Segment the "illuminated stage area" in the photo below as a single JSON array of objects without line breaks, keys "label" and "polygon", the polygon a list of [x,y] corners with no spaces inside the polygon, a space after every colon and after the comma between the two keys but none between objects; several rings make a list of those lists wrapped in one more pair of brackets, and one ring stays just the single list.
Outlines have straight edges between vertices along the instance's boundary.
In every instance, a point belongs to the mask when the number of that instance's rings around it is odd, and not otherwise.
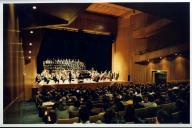
[{"label": "illuminated stage area", "polygon": [[94,68],[90,69],[92,70],[87,70],[85,65],[86,64],[78,60],[69,59],[56,59],[52,58],[54,59],[47,60],[43,62],[43,66],[44,68],[42,72],[36,76],[36,80],[35,80],[38,85],[45,85],[64,84],[71,84],[86,83],[105,82],[113,81],[117,81],[119,77],[119,73],[117,73],[105,70],[104,72],[99,72],[98,70],[94,70]]},{"label": "illuminated stage area", "polygon": [[127,85],[129,82],[123,81],[111,81],[106,82],[99,82],[83,83],[75,83],[71,82],[73,83],[64,84],[60,84],[46,85],[42,85],[40,86],[36,85],[33,89],[35,88],[48,90],[55,89],[65,89],[70,88],[74,89],[81,88],[91,89],[93,90],[97,88],[111,86],[115,84]]}]

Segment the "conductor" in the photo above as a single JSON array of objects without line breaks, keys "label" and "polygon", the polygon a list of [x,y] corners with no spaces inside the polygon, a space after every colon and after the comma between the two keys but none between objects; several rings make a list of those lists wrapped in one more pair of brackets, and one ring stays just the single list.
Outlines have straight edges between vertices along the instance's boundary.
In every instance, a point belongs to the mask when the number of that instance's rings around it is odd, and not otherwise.
[{"label": "conductor", "polygon": [[69,71],[69,83],[71,83],[72,77],[71,71]]}]

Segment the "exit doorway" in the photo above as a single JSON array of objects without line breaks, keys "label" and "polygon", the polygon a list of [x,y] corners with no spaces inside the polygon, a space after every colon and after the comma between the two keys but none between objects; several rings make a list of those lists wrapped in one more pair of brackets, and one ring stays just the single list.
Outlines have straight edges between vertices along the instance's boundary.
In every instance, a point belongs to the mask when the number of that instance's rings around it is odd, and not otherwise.
[{"label": "exit doorway", "polygon": [[157,71],[152,71],[153,82],[155,82],[157,84],[166,83],[167,81],[167,71],[159,70],[155,70]]}]

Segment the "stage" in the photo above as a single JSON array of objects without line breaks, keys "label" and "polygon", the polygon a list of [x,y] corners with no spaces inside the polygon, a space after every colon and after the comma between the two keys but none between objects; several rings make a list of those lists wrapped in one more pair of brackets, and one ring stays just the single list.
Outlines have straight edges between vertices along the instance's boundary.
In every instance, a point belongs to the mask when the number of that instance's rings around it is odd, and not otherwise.
[{"label": "stage", "polygon": [[83,83],[75,83],[61,84],[45,85],[35,85],[32,89],[32,95],[34,96],[37,92],[39,90],[44,90],[59,89],[65,89],[74,88],[72,89],[84,88],[93,90],[100,87],[105,87],[110,86],[114,84],[126,85],[130,82],[126,81],[108,81],[104,82],[99,82]]}]

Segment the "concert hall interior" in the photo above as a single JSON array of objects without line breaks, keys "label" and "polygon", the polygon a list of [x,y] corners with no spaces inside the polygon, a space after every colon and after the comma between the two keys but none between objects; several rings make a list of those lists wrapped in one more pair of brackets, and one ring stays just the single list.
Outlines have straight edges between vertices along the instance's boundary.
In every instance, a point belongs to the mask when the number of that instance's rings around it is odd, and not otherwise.
[{"label": "concert hall interior", "polygon": [[7,3],[3,4],[3,124],[70,124],[74,123],[107,124],[149,124],[189,124],[190,113],[190,38],[189,3],[185,2],[173,3],[125,3],[120,3],[13,3]]}]

